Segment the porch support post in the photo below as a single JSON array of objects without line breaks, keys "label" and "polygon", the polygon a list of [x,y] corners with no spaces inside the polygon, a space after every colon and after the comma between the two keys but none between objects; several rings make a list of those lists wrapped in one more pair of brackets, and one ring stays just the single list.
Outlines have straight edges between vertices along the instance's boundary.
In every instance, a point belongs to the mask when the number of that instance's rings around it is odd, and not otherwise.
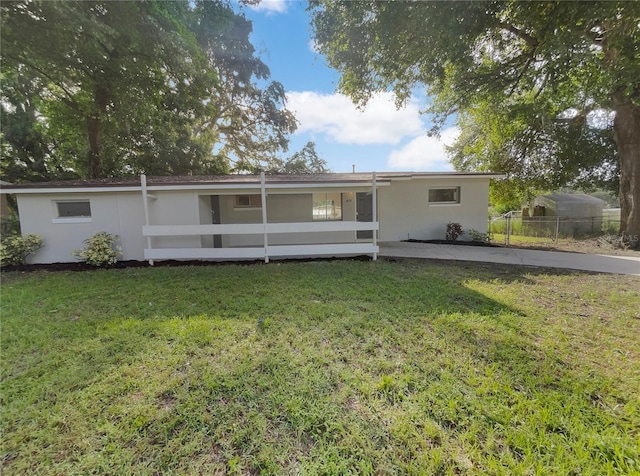
[{"label": "porch support post", "polygon": [[[377,180],[376,173],[374,170],[372,173],[372,215],[374,223],[378,223],[377,210]],[[373,243],[373,247],[377,246],[377,229],[372,231]],[[377,259],[377,253],[373,252],[373,260],[376,261]]]},{"label": "porch support post", "polygon": [[[140,177],[141,181],[141,186],[143,202],[144,216],[144,222],[145,226],[149,226],[148,196],[147,189],[146,175],[142,173]],[[148,249],[152,249],[151,241],[151,237],[147,235],[146,240]],[[153,259],[149,259],[149,263],[152,267],[154,264]]]},{"label": "porch support post", "polygon": [[264,243],[265,263],[269,263],[268,248],[268,236],[266,224],[267,224],[267,216],[266,205],[267,207],[266,198],[266,180],[264,171],[260,171],[261,189],[262,216],[262,221],[264,229],[264,237],[263,239]]}]

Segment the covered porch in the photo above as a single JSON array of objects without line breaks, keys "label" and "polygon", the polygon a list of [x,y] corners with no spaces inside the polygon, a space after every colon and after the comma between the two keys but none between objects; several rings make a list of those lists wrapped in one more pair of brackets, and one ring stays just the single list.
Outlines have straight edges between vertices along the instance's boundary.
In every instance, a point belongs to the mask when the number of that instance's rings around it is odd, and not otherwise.
[{"label": "covered porch", "polygon": [[381,185],[374,171],[368,181],[327,181],[300,182],[276,180],[272,182],[262,172],[259,181],[217,185],[213,184],[193,192],[194,206],[198,208],[199,221],[188,224],[167,224],[166,218],[161,225],[153,220],[158,213],[150,213],[156,197],[147,185],[146,176],[141,176],[142,194],[145,221],[142,232],[146,240],[144,256],[152,265],[154,260],[173,259],[200,259],[223,260],[263,259],[266,263],[272,258],[321,256],[370,255],[375,260],[379,251],[377,236],[379,225],[377,218],[377,188]]}]

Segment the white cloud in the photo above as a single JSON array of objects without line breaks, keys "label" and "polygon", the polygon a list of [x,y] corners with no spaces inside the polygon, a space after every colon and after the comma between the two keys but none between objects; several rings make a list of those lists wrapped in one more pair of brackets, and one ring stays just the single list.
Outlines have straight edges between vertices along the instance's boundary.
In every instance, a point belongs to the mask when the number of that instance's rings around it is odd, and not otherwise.
[{"label": "white cloud", "polygon": [[423,126],[418,107],[414,104],[408,104],[405,108],[398,110],[395,105],[393,95],[389,93],[382,93],[372,98],[363,110],[357,109],[350,99],[341,94],[323,94],[306,91],[304,92],[291,92],[287,94],[287,108],[295,112],[297,118],[300,123],[297,133],[309,132],[325,134],[338,143],[362,145],[373,144],[398,144],[403,138],[415,136],[423,131]]},{"label": "white cloud", "polygon": [[288,6],[288,0],[261,0],[259,4],[255,5],[249,5],[249,7],[256,11],[264,12],[268,14],[281,13],[286,13]]},{"label": "white cloud", "polygon": [[448,160],[445,149],[445,145],[452,145],[461,131],[456,127],[452,127],[443,131],[439,138],[422,135],[412,140],[401,148],[393,151],[389,154],[388,161],[389,167],[393,169],[412,170],[451,170],[453,169]]}]

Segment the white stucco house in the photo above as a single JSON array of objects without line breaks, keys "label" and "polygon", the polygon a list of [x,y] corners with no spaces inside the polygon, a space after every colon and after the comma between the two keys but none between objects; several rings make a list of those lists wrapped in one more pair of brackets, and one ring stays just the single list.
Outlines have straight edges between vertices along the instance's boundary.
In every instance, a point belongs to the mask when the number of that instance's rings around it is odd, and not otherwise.
[{"label": "white stucco house", "polygon": [[443,239],[447,222],[458,222],[465,228],[486,232],[489,180],[502,176],[497,174],[444,172],[434,173],[372,173],[301,175],[246,175],[159,177],[50,182],[2,186],[1,193],[16,194],[22,234],[39,234],[46,245],[30,258],[31,263],[73,262],[72,251],[82,248],[84,240],[101,231],[118,235],[123,252],[122,260],[206,259],[217,260],[262,259],[289,257],[334,256],[369,254],[375,259],[379,250],[378,242],[412,239]]}]

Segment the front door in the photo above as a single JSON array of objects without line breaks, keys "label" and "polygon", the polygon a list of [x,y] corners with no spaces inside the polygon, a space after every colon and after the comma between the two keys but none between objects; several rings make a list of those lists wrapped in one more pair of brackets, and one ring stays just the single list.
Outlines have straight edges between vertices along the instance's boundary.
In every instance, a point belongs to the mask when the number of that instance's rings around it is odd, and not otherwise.
[{"label": "front door", "polygon": [[[356,195],[356,221],[361,222],[373,222],[372,192],[358,192]],[[372,230],[363,230],[361,231],[357,231],[356,239],[373,239]]]},{"label": "front door", "polygon": [[[211,195],[211,206],[212,220],[212,224],[221,224],[220,209],[220,201],[218,195]],[[213,235],[213,244],[214,248],[221,248],[222,246],[221,239],[221,235]]]}]

